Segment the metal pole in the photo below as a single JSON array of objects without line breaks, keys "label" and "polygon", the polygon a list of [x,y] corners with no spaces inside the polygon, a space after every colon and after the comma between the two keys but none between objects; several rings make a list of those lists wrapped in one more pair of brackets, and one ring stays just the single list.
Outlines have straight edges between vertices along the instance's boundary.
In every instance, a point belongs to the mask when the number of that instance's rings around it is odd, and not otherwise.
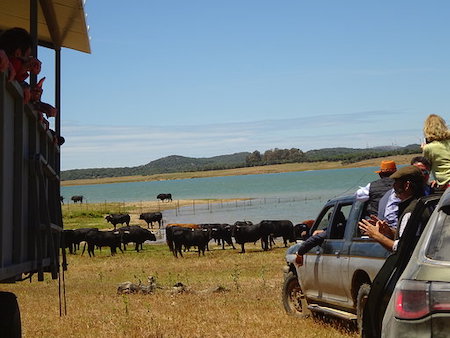
[{"label": "metal pole", "polygon": [[[34,57],[38,58],[37,35],[38,35],[37,26],[38,4],[38,0],[30,0],[30,33],[32,40],[32,44],[33,42],[31,53]],[[37,75],[33,74],[31,74],[30,79],[30,86],[33,87],[37,82]]]}]

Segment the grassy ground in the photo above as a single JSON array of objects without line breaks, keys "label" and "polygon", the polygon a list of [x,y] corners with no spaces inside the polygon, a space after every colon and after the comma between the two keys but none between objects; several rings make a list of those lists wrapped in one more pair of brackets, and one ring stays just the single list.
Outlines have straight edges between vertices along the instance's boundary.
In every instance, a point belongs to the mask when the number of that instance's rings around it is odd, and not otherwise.
[{"label": "grassy ground", "polygon": [[125,182],[150,181],[194,178],[224,176],[243,175],[257,174],[276,173],[298,171],[314,170],[333,169],[345,168],[364,167],[379,166],[382,160],[394,160],[398,165],[405,164],[409,164],[412,157],[420,155],[420,154],[414,155],[400,155],[366,160],[350,164],[344,165],[340,162],[325,162],[303,163],[293,163],[285,164],[250,167],[222,170],[201,171],[195,172],[188,172],[161,174],[146,176],[137,176],[117,177],[94,179],[82,179],[78,180],[62,181],[60,185],[64,186],[94,184],[103,184]]},{"label": "grassy ground", "polygon": [[[268,252],[262,252],[259,245],[248,245],[248,254],[239,254],[236,250],[228,249],[223,251],[215,246],[203,258],[192,252],[186,253],[184,259],[172,257],[165,245],[146,245],[144,252],[138,253],[129,251],[112,257],[105,248],[94,258],[72,254],[69,258],[69,271],[65,273],[67,305],[67,315],[60,318],[58,303],[58,282],[50,280],[39,283],[19,283],[5,287],[17,294],[21,308],[24,337],[246,337],[331,337],[356,336],[355,332],[347,331],[335,325],[309,319],[298,319],[286,315],[280,302],[284,248],[278,248]],[[117,295],[116,290],[119,283],[129,281],[136,282],[140,279],[145,283],[149,275],[155,276],[162,289],[153,294]],[[194,292],[182,294],[172,294],[169,289],[178,281],[186,285]],[[221,293],[206,293],[198,292],[220,285],[230,291]]]},{"label": "grassy ground", "polygon": [[[69,269],[65,274],[67,315],[59,317],[58,293],[58,282],[48,278],[43,282],[8,284],[2,285],[2,290],[14,292],[18,296],[22,317],[24,337],[224,337],[357,337],[356,333],[336,324],[328,324],[324,322],[290,317],[283,310],[280,300],[285,250],[281,245],[268,252],[262,252],[259,243],[246,245],[247,254],[239,254],[237,250],[228,249],[223,250],[212,244],[211,251],[200,257],[194,252],[187,252],[184,258],[174,258],[165,244],[149,244],[144,246],[144,251],[137,253],[131,250],[112,256],[106,248],[96,252],[96,257],[90,258],[86,255],[68,255]],[[102,217],[105,210],[113,211],[120,207],[122,211],[133,211],[131,206],[106,205],[88,206],[89,211],[81,215],[84,206],[76,210],[73,205],[64,209],[65,224],[74,219],[73,227],[82,227],[94,225],[104,221]],[[153,294],[139,294],[117,295],[117,284],[127,281],[146,283],[148,276],[154,276],[161,288]],[[173,295],[171,286],[180,281],[190,288],[191,292]],[[229,291],[220,293],[202,292],[220,286]]]},{"label": "grassy ground", "polygon": [[[96,227],[102,229],[111,229],[112,225],[105,220],[105,215],[113,213],[129,213],[131,218],[130,225],[139,225],[144,227],[147,225],[144,220],[139,220],[139,214],[146,212],[155,212],[183,207],[195,203],[196,205],[201,204],[225,202],[232,201],[229,199],[223,199],[219,200],[211,199],[198,199],[194,200],[176,200],[172,202],[149,201],[131,202],[88,203],[79,204],[68,203],[62,206],[64,221],[64,229],[72,229],[86,227]],[[244,199],[233,199],[233,201],[238,200]],[[156,222],[154,227],[157,228]]]}]

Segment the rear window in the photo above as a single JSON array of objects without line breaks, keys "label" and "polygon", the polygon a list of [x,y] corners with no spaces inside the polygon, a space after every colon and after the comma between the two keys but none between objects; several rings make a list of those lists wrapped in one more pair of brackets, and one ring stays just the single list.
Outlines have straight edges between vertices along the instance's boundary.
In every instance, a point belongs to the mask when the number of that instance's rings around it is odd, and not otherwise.
[{"label": "rear window", "polygon": [[433,231],[427,251],[426,256],[431,259],[435,260],[446,261],[450,261],[450,207],[446,207],[446,208],[440,211],[437,223]]}]

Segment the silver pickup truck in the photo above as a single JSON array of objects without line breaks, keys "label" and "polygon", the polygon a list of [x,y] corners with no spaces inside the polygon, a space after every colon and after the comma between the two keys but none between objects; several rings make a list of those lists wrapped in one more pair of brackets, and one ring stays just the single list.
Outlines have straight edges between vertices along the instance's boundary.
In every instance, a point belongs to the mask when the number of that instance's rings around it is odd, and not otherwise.
[{"label": "silver pickup truck", "polygon": [[310,233],[316,230],[326,230],[326,237],[322,244],[311,249],[304,256],[304,262],[301,267],[294,263],[300,242],[287,249],[282,297],[284,308],[290,314],[298,316],[308,315],[312,312],[354,321],[361,327],[363,310],[372,282],[383,264],[389,252],[376,242],[360,233],[358,226],[358,221],[365,216],[365,203],[358,201],[352,196],[333,199],[327,202],[315,221]]}]

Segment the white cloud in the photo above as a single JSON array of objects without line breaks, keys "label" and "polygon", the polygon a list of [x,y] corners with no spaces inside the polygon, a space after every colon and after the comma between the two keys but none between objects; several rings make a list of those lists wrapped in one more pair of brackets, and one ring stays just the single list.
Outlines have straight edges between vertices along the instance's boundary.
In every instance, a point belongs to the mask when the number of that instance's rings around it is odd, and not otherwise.
[{"label": "white cloud", "polygon": [[263,151],[272,148],[289,148],[296,147],[305,150],[333,147],[369,147],[394,144],[401,145],[417,143],[420,136],[420,126],[405,118],[408,114],[401,112],[376,111],[333,115],[310,116],[301,118],[258,121],[247,123],[229,123],[205,125],[177,126],[126,126],[90,125],[72,121],[65,122],[62,129],[66,142],[62,148],[62,170],[80,168],[137,166],[162,157],[176,154],[184,156],[199,157],[207,157],[237,152],[258,150]]}]

